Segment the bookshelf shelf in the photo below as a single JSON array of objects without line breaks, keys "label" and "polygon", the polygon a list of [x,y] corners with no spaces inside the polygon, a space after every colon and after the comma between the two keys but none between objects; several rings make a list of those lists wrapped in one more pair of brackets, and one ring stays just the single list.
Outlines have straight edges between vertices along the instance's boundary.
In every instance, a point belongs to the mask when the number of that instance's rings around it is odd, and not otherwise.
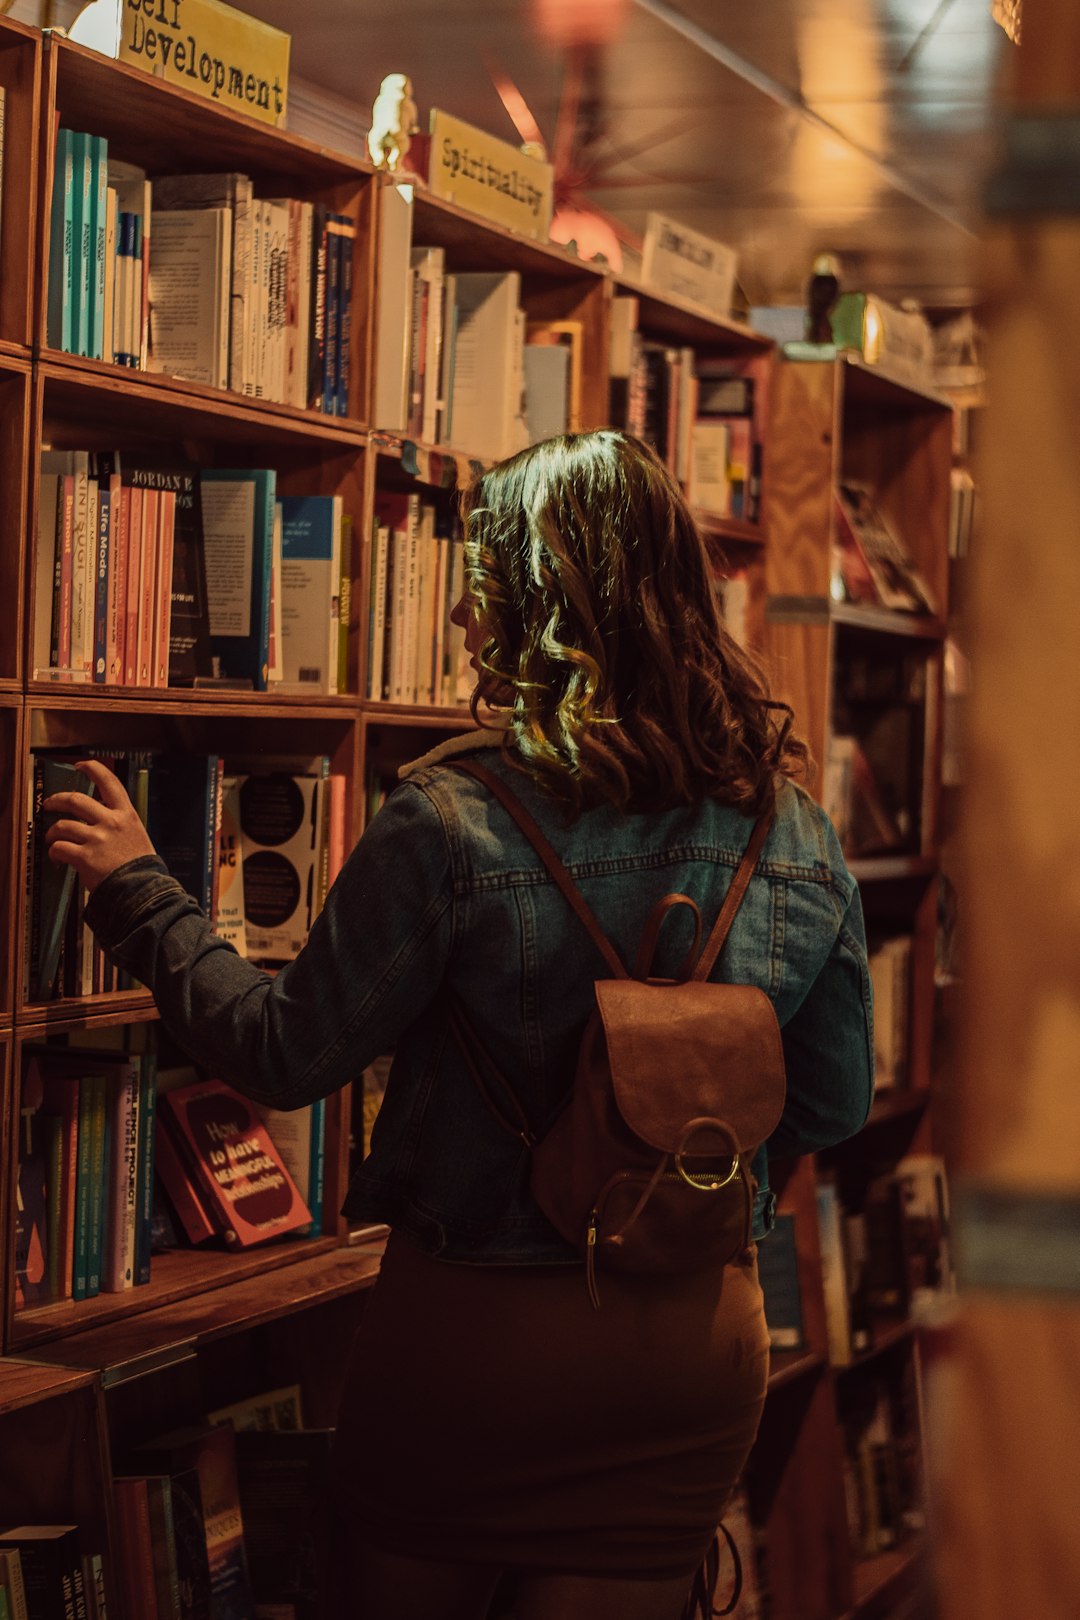
[{"label": "bookshelf shelf", "polygon": [[104,423],[113,443],[128,434],[140,442],[180,436],[189,441],[204,438],[225,444],[264,446],[262,453],[295,452],[308,443],[314,452],[324,447],[355,453],[366,445],[366,428],[348,418],[301,410],[277,402],[253,400],[229,390],[215,389],[156,372],[132,370],[43,348],[38,369],[44,388],[44,410],[48,423],[63,422],[70,432],[79,429],[100,439]]},{"label": "bookshelf shelf", "polygon": [[55,1367],[5,1356],[0,1361],[0,1418],[53,1397],[92,1388],[94,1383],[92,1372],[64,1367]]},{"label": "bookshelf shelf", "polygon": [[868,363],[855,354],[841,354],[840,363],[844,372],[844,389],[847,397],[861,404],[902,413],[933,411],[951,415],[953,404],[947,396],[899,373]]},{"label": "bookshelf shelf", "polygon": [[860,1560],[855,1566],[853,1574],[854,1605],[843,1620],[871,1620],[871,1616],[886,1615],[889,1605],[912,1582],[925,1555],[925,1546],[921,1537],[915,1537],[896,1548],[870,1559]]},{"label": "bookshelf shelf", "polygon": [[770,1369],[768,1387],[771,1391],[787,1386],[797,1380],[820,1373],[826,1365],[826,1358],[819,1352],[807,1349],[799,1351],[772,1351],[770,1358]]},{"label": "bookshelf shelf", "polygon": [[153,998],[148,991],[134,989],[86,997],[62,997],[50,1002],[27,1002],[18,1007],[19,1032],[27,1039],[38,1039],[48,1034],[68,1033],[81,1028],[101,1028],[116,1025],[157,1020],[157,1011]]},{"label": "bookshelf shelf", "polygon": [[583,262],[575,254],[555,243],[538,241],[479,217],[455,204],[432,196],[421,183],[414,189],[414,240],[418,243],[445,248],[448,267],[454,270],[518,271],[524,277],[536,277],[602,287],[606,274],[600,267]]},{"label": "bookshelf shelf", "polygon": [[220,169],[224,153],[233,167],[269,180],[279,179],[302,184],[306,189],[338,187],[374,179],[375,169],[366,161],[341,154],[232,110],[52,34],[46,41],[47,67],[53,95],[65,119],[106,134],[131,149],[131,158],[152,170],[167,172],[175,167],[179,151],[187,161],[197,159],[209,170]]},{"label": "bookshelf shelf", "polygon": [[623,274],[613,274],[612,280],[616,293],[635,296],[639,302],[639,327],[647,335],[694,347],[704,351],[751,357],[770,353],[773,341],[743,323],[723,318],[674,295],[660,295],[633,278]]},{"label": "bookshelf shelf", "polygon": [[866,1128],[919,1114],[926,1108],[931,1100],[929,1090],[904,1087],[883,1091],[875,1096]]},{"label": "bookshelf shelf", "polygon": [[473,725],[469,709],[465,707],[454,707],[398,704],[365,699],[362,708],[365,721],[368,727],[381,724],[405,727],[439,727],[450,731],[472,729]]},{"label": "bookshelf shelf", "polygon": [[35,1347],[35,1360],[107,1372],[113,1384],[190,1353],[195,1346],[263,1324],[301,1309],[370,1287],[378,1273],[379,1253],[331,1247],[326,1239],[299,1243],[281,1243],[272,1251],[265,1251],[263,1264],[232,1272],[228,1279],[189,1296],[179,1292],[169,1299],[159,1298],[145,1310],[115,1323],[95,1322],[61,1342],[56,1340]]},{"label": "bookshelf shelf", "polygon": [[917,1325],[909,1318],[892,1322],[874,1323],[872,1331],[873,1337],[870,1345],[854,1354],[849,1364],[838,1366],[834,1369],[838,1377],[845,1377],[873,1365],[882,1357],[900,1345],[909,1343],[916,1337]]},{"label": "bookshelf shelf", "polygon": [[934,853],[926,855],[886,855],[855,857],[848,861],[849,869],[860,885],[930,878],[938,871],[939,857]]},{"label": "bookshelf shelf", "polygon": [[948,634],[947,623],[935,617],[909,614],[851,604],[831,603],[829,615],[835,624],[870,633],[907,637],[930,642],[942,642]]},{"label": "bookshelf shelf", "polygon": [[170,717],[188,713],[195,704],[200,718],[246,717],[270,720],[293,719],[301,709],[310,721],[344,722],[355,714],[359,700],[351,694],[337,695],[272,688],[265,692],[231,690],[224,686],[135,688],[104,685],[85,681],[68,683],[31,677],[26,684],[27,696],[34,701],[35,710],[63,713],[127,714],[133,708]]}]

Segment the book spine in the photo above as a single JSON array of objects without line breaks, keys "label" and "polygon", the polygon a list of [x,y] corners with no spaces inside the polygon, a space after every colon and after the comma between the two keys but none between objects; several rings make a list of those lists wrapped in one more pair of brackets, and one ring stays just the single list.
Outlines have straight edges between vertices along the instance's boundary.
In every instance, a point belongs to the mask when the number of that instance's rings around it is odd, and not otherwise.
[{"label": "book spine", "polygon": [[169,490],[160,493],[156,579],[156,598],[154,616],[154,651],[152,684],[158,687],[167,687],[169,679],[169,657],[173,587],[173,570],[175,539],[176,495],[174,491]]},{"label": "book spine", "polygon": [[91,291],[93,284],[93,257],[91,243],[91,203],[93,182],[92,137],[82,132],[73,132],[73,186],[74,190],[73,243],[74,272],[72,330],[74,353],[81,356],[90,356]]},{"label": "book spine", "polygon": [[89,136],[90,176],[90,208],[88,340],[88,355],[96,359],[105,359],[104,344],[107,224],[107,171],[108,143],[104,136]]},{"label": "book spine", "polygon": [[157,574],[161,494],[159,490],[146,488],[143,492],[143,518],[141,544],[139,550],[140,573],[139,578],[139,597],[137,617],[137,649],[136,686],[149,687],[152,683],[153,640],[157,585]]},{"label": "book spine", "polygon": [[166,1120],[161,1115],[155,1148],[156,1171],[174,1209],[189,1243],[196,1247],[216,1236],[217,1228],[177,1146]]},{"label": "book spine", "polygon": [[95,684],[103,684],[108,680],[109,666],[108,646],[110,621],[109,614],[112,546],[111,541],[111,491],[103,487],[99,492],[98,509],[94,610],[94,643],[92,673]]},{"label": "book spine", "polygon": [[311,340],[309,345],[308,408],[314,410],[324,409],[327,285],[327,209],[318,203],[313,209],[312,230],[312,259]]},{"label": "book spine", "polygon": [[87,1297],[97,1296],[101,1289],[101,1279],[109,1189],[109,1157],[111,1149],[111,1135],[108,1111],[107,1081],[104,1076],[94,1076],[91,1081],[93,1088],[91,1111],[91,1183],[89,1191],[90,1215],[87,1262]]},{"label": "book spine", "polygon": [[127,1073],[114,1081],[110,1103],[110,1126],[111,1146],[108,1172],[110,1181],[107,1228],[101,1279],[102,1292],[119,1292],[133,1286],[135,1224],[134,1217],[137,1201],[138,1081],[136,1064],[132,1064]]},{"label": "book spine", "polygon": [[68,129],[57,130],[54,163],[53,188],[50,207],[50,251],[47,296],[47,341],[50,347],[70,352],[72,347],[73,229],[74,194],[73,189],[73,158],[72,135]]},{"label": "book spine", "polygon": [[148,1284],[151,1276],[151,1244],[155,1150],[156,1092],[156,1054],[149,1050],[141,1054],[138,1117],[137,1160],[137,1202],[134,1266],[134,1285],[139,1286]]},{"label": "book spine", "polygon": [[60,535],[59,558],[60,562],[59,601],[56,617],[58,627],[56,666],[69,676],[72,662],[72,608],[74,555],[75,481],[73,474],[62,474],[58,497],[58,523]]},{"label": "book spine", "polygon": [[72,1297],[76,1300],[85,1299],[87,1292],[88,1259],[90,1231],[90,1199],[93,1176],[92,1157],[92,1109],[95,1080],[88,1076],[79,1083],[79,1103],[75,1184],[75,1225],[72,1276]]}]

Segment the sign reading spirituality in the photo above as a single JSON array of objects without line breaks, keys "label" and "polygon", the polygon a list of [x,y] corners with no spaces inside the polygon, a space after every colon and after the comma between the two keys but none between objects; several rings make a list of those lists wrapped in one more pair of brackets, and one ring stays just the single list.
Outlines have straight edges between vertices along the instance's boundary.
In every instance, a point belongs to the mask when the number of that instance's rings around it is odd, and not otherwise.
[{"label": "sign reading spirituality", "polygon": [[651,212],[647,214],[642,261],[642,282],[658,291],[682,298],[726,319],[730,313],[734,286],[736,255],[734,250],[658,213]]},{"label": "sign reading spirituality", "polygon": [[271,125],[282,127],[285,121],[291,36],[216,0],[123,0],[119,60]]},{"label": "sign reading spirituality", "polygon": [[553,202],[553,166],[435,108],[431,112],[428,184],[431,195],[453,202],[489,220],[535,239],[548,240]]}]

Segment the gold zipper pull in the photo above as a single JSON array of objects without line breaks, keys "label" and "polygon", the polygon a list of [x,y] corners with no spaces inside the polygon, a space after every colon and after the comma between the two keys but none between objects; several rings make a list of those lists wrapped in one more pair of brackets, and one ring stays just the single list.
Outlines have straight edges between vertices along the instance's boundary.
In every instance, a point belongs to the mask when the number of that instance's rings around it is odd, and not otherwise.
[{"label": "gold zipper pull", "polygon": [[590,1217],[587,1233],[586,1246],[586,1280],[590,1301],[594,1309],[600,1309],[600,1303],[596,1278],[595,1262],[597,1239],[597,1213],[595,1208]]}]

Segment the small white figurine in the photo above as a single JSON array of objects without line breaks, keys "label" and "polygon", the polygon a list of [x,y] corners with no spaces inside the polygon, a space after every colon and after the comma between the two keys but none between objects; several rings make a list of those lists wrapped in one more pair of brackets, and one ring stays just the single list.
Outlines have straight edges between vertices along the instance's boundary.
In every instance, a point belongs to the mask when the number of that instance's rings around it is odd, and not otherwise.
[{"label": "small white figurine", "polygon": [[412,84],[408,76],[400,72],[384,76],[372,110],[372,125],[367,138],[371,161],[378,167],[394,172],[401,166],[411,143],[410,138],[416,127],[417,107],[412,95]]}]

